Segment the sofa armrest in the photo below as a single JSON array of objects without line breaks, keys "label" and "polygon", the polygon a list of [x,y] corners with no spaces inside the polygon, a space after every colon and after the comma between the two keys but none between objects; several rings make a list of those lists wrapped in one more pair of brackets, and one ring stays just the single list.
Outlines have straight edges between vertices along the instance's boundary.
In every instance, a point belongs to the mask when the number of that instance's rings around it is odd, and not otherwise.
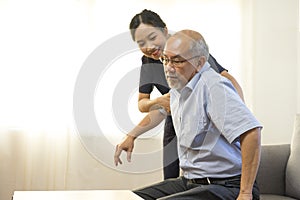
[{"label": "sofa armrest", "polygon": [[260,194],[270,194],[285,195],[285,183],[286,167],[287,163],[290,153],[290,144],[281,144],[279,145],[263,145],[261,153],[261,160],[257,176],[257,180],[260,190]]}]

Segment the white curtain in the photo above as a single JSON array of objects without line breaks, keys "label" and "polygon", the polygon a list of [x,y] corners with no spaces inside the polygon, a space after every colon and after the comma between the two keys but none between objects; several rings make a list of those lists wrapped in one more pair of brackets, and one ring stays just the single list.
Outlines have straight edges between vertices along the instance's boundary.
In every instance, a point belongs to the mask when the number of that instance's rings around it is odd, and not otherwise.
[{"label": "white curtain", "polygon": [[67,130],[58,135],[51,132],[41,131],[35,132],[33,131],[27,132],[23,130],[0,130],[0,156],[1,160],[0,169],[1,178],[0,187],[0,193],[1,199],[10,199],[13,191],[16,190],[45,190],[66,189],[66,173],[68,165],[68,155],[69,153],[68,148],[69,134]]},{"label": "white curtain", "polygon": [[[19,190],[77,190],[110,189],[132,189],[158,181],[162,179],[161,169],[143,173],[130,173],[122,171],[115,167],[111,167],[107,164],[113,164],[113,158],[111,155],[111,163],[104,163],[92,156],[84,147],[77,134],[68,130],[53,135],[53,132],[39,131],[41,132],[29,132],[18,130],[0,130],[0,173],[1,177],[0,188],[0,199],[11,199],[14,191]],[[160,140],[153,140],[148,143],[140,144],[147,149],[156,149],[162,146]],[[127,164],[128,168],[136,166]],[[159,163],[161,163],[161,159],[157,158]]]}]

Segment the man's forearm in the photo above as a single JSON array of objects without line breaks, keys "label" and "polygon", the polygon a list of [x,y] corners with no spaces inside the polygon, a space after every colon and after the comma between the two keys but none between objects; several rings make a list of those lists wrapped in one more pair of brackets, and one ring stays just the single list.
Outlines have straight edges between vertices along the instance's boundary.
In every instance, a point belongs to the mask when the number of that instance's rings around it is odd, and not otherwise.
[{"label": "man's forearm", "polygon": [[261,132],[260,128],[254,128],[241,135],[240,139],[241,139],[242,164],[242,172],[241,183],[240,194],[251,194],[252,192],[253,185],[256,178],[257,172],[259,165],[260,161],[261,143]]}]

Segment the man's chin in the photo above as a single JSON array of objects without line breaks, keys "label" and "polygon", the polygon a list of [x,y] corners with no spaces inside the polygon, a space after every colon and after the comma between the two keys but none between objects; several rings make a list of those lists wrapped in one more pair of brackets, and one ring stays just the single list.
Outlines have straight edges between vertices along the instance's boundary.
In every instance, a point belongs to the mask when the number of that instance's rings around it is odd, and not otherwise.
[{"label": "man's chin", "polygon": [[171,82],[168,78],[167,82],[170,88],[172,88],[176,87],[176,85],[172,80]]},{"label": "man's chin", "polygon": [[180,85],[176,83],[172,83],[168,82],[169,87],[173,89],[177,89],[175,90],[179,89],[179,87]]}]

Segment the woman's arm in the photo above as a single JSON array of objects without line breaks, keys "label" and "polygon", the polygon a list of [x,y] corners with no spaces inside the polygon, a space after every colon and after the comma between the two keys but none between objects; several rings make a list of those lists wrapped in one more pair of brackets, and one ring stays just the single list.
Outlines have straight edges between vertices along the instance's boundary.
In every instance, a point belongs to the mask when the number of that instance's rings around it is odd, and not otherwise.
[{"label": "woman's arm", "polygon": [[156,110],[160,108],[164,108],[169,114],[170,110],[170,97],[169,93],[163,95],[154,99],[150,99],[150,94],[143,93],[139,93],[138,100],[138,106],[140,111],[143,112],[148,112],[152,110]]},{"label": "woman's arm", "polygon": [[233,85],[237,91],[241,99],[244,101],[244,97],[243,92],[241,87],[235,78],[231,75],[225,70],[221,72],[221,75],[225,77],[230,80]]},{"label": "woman's arm", "polygon": [[165,119],[166,115],[166,113],[164,113],[159,110],[154,110],[152,111],[151,111],[141,120],[139,124],[130,131],[122,142],[117,145],[116,148],[114,156],[114,160],[116,167],[118,164],[122,164],[122,162],[120,158],[120,156],[123,150],[127,152],[127,161],[130,162],[131,160],[131,156],[134,146],[134,142],[137,137],[146,132],[150,130],[158,125]]}]

